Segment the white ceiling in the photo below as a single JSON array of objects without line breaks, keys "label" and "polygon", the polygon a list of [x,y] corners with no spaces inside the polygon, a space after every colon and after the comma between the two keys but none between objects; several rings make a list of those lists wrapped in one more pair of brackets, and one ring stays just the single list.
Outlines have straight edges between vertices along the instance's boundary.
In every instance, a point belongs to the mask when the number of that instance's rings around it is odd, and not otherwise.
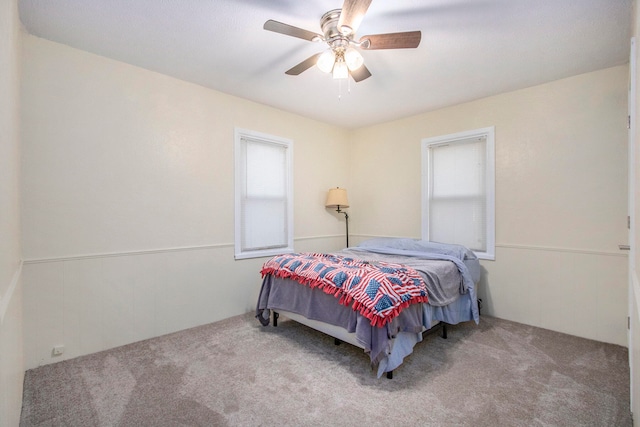
[{"label": "white ceiling", "polygon": [[362,55],[373,76],[359,83],[350,82],[350,94],[345,80],[342,85],[314,67],[297,76],[284,75],[285,71],[310,56],[325,49],[325,45],[263,30],[264,21],[272,19],[321,34],[319,21],[324,12],[343,6],[340,0],[19,0],[20,17],[28,32],[37,36],[175,77],[223,92],[346,128],[355,128],[394,119],[628,62],[633,0],[373,0],[356,36],[403,31],[422,30],[422,42],[417,49],[363,51]]}]

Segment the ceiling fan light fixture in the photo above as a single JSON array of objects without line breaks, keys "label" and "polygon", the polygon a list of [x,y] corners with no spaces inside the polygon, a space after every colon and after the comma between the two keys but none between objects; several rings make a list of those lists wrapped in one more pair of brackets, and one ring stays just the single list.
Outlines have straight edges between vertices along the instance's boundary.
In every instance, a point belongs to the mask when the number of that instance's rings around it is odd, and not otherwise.
[{"label": "ceiling fan light fixture", "polygon": [[347,66],[350,71],[354,71],[360,68],[364,64],[364,60],[361,54],[353,47],[350,47],[345,51],[344,58]]},{"label": "ceiling fan light fixture", "polygon": [[364,62],[360,50],[406,49],[419,47],[422,35],[420,31],[411,31],[366,35],[356,41],[355,36],[372,0],[343,0],[342,8],[330,10],[321,16],[320,22],[321,34],[270,19],[265,22],[263,26],[265,30],[313,42],[322,42],[329,46],[329,50],[324,52],[317,52],[285,72],[286,75],[296,76],[316,65],[323,72],[332,74],[334,79],[348,79],[352,77],[355,82],[360,82],[372,76]]},{"label": "ceiling fan light fixture", "polygon": [[322,71],[326,73],[330,73],[334,67],[335,59],[335,54],[332,49],[328,49],[321,54],[318,58],[316,64],[318,68]]},{"label": "ceiling fan light fixture", "polygon": [[335,63],[333,69],[333,78],[336,79],[347,79],[349,75],[349,70],[347,65],[342,58],[339,58]]}]

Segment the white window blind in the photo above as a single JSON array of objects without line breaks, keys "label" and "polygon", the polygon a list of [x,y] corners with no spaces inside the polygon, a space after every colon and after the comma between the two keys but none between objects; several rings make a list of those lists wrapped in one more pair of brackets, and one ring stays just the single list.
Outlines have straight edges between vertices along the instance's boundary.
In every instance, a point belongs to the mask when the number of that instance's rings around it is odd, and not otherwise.
[{"label": "white window blind", "polygon": [[423,195],[423,238],[436,242],[460,244],[472,249],[480,257],[494,259],[493,156],[493,133],[483,132],[473,132],[423,140],[423,162],[424,170]]},{"label": "white window blind", "polygon": [[244,258],[264,256],[292,251],[292,212],[291,171],[291,142],[268,136],[260,136],[253,132],[239,131],[236,138],[236,258]]}]

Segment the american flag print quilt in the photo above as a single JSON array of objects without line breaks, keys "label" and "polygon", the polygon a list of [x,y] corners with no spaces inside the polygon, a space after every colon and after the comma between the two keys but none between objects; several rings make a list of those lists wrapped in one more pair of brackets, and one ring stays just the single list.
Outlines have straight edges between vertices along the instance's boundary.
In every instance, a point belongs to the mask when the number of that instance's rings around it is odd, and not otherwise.
[{"label": "american flag print quilt", "polygon": [[373,262],[365,261],[339,255],[316,253],[294,253],[276,256],[264,263],[261,271],[262,277],[269,274],[282,278],[289,278],[309,287],[322,289],[325,293],[334,295],[340,303],[357,311],[370,320],[372,326],[381,327],[385,325],[399,314],[403,308],[415,303],[428,302],[426,283],[415,269],[403,265],[377,261]]}]

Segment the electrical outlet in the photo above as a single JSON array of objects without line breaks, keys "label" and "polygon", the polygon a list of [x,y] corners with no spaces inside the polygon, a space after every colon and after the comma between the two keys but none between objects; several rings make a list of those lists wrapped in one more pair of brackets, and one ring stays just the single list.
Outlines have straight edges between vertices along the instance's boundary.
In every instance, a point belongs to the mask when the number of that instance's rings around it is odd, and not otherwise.
[{"label": "electrical outlet", "polygon": [[58,345],[60,346],[54,346],[52,353],[53,356],[59,356],[63,354],[64,352],[64,346],[62,345]]}]

